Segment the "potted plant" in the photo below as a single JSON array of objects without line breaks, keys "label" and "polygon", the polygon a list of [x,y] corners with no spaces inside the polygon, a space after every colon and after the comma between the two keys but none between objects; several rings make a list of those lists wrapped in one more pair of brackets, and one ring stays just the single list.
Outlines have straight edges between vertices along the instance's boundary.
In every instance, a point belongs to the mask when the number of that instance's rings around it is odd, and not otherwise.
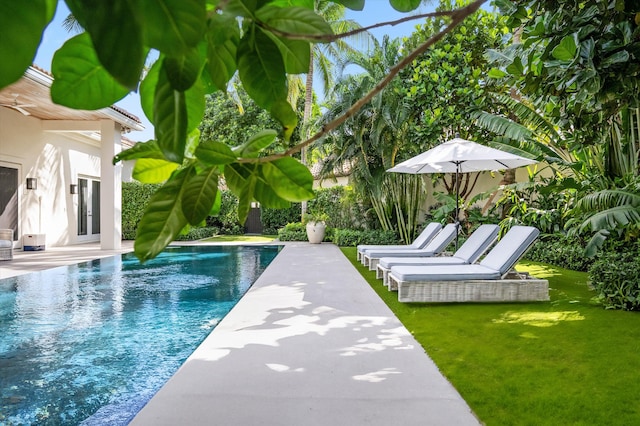
[{"label": "potted plant", "polygon": [[324,239],[326,227],[325,221],[328,219],[328,215],[326,213],[318,211],[310,211],[303,215],[303,221],[306,225],[306,229],[308,241],[313,244],[317,244],[321,243]]}]

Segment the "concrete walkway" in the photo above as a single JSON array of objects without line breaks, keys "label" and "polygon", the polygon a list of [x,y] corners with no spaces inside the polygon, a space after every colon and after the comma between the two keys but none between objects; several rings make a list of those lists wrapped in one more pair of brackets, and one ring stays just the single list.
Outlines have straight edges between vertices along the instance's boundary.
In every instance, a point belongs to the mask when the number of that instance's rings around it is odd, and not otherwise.
[{"label": "concrete walkway", "polygon": [[179,370],[133,420],[132,425],[289,425],[293,426],[334,425],[479,425],[478,421],[462,398],[444,377],[416,341],[358,273],[335,245],[328,244],[289,243],[248,292]]}]

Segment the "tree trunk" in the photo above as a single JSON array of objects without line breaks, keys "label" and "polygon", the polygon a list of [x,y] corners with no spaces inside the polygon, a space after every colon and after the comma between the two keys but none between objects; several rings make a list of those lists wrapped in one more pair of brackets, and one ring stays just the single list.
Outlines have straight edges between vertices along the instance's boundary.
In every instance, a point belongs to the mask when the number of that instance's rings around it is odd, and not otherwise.
[{"label": "tree trunk", "polygon": [[[310,124],[313,96],[312,97],[313,83],[313,74],[314,70],[313,59],[313,54],[314,46],[310,45],[311,52],[308,72],[306,77],[305,88],[305,99],[302,125],[303,129],[304,140],[307,140],[310,136]],[[308,167],[307,156],[307,147],[303,147],[301,151],[301,163]],[[303,201],[301,204],[301,214],[304,215],[307,211],[307,201]]]}]

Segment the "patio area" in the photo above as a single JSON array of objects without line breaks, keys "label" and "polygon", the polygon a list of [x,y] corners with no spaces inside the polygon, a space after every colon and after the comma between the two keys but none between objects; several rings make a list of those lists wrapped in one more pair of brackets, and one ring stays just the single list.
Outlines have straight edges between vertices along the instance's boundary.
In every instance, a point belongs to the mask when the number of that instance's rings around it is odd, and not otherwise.
[{"label": "patio area", "polygon": [[[365,425],[476,425],[480,423],[459,394],[441,374],[422,348],[334,244],[287,243],[280,254],[237,305],[220,323],[178,371],[132,421],[132,425],[214,424],[237,425],[321,425],[332,424]],[[0,264],[2,277],[110,255],[114,252],[100,252],[98,244],[47,249],[43,252],[16,252],[13,261]],[[129,245],[120,251],[131,250]]]}]

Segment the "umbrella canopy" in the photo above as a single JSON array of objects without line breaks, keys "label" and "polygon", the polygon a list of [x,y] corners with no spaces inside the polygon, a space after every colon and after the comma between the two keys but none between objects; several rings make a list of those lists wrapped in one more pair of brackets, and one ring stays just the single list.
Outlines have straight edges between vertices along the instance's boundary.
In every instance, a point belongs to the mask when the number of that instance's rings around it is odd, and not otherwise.
[{"label": "umbrella canopy", "polygon": [[403,162],[386,171],[393,172],[416,174],[441,173],[461,173],[510,169],[533,164],[537,161],[496,149],[481,145],[477,143],[459,138],[454,138],[410,159]]},{"label": "umbrella canopy", "polygon": [[[391,172],[418,174],[441,173],[456,173],[455,185],[456,191],[456,226],[458,226],[459,208],[458,202],[459,198],[459,173],[510,169],[537,163],[537,161],[496,149],[481,145],[475,142],[456,137],[425,152],[409,159],[386,171]],[[456,250],[458,245],[458,240],[456,235]]]}]

